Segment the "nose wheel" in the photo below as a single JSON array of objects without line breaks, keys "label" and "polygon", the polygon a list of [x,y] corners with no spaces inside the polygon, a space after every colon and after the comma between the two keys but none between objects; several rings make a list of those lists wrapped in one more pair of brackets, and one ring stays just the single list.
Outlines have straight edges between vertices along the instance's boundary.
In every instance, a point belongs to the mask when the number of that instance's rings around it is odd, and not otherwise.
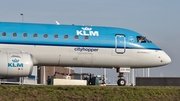
[{"label": "nose wheel", "polygon": [[126,80],[122,79],[119,79],[117,82],[118,86],[125,86],[126,84]]},{"label": "nose wheel", "polygon": [[124,72],[129,73],[130,73],[130,67],[120,67],[116,69],[116,72],[120,74],[118,76],[119,78],[117,82],[118,86],[126,86],[126,81],[127,80],[123,79],[124,75]]},{"label": "nose wheel", "polygon": [[126,84],[126,80],[121,78],[125,76],[124,75],[123,72],[119,72],[118,78],[119,76],[119,78],[117,82],[118,86],[125,86]]}]

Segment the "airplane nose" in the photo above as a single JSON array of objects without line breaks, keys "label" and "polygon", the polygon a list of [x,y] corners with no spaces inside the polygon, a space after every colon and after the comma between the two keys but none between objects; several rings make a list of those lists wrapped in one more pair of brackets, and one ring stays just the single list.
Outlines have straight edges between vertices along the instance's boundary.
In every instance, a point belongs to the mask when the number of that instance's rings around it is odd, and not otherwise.
[{"label": "airplane nose", "polygon": [[167,64],[171,63],[171,58],[167,55],[165,58],[165,63]]},{"label": "airplane nose", "polygon": [[164,65],[166,65],[170,63],[171,63],[171,58],[168,56],[170,55],[168,55],[163,51],[161,55],[162,56],[161,61]]}]

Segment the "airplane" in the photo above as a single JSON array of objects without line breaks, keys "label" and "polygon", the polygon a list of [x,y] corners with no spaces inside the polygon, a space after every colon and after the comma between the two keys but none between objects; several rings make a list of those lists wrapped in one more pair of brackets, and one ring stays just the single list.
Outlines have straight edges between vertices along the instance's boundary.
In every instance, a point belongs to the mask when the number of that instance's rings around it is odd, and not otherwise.
[{"label": "airplane", "polygon": [[[0,22],[0,59],[1,65],[0,78],[24,77],[31,75],[34,66],[65,66],[72,67],[109,68],[117,68],[117,70],[120,68],[147,68],[163,66],[168,64],[171,62],[171,58],[160,48],[151,41],[142,35],[134,31],[127,29],[123,28],[100,26],[73,25],[59,24],[45,24],[41,23],[7,22]],[[119,79],[116,83],[120,86],[124,86],[126,82],[122,77],[123,73],[119,71]]]}]

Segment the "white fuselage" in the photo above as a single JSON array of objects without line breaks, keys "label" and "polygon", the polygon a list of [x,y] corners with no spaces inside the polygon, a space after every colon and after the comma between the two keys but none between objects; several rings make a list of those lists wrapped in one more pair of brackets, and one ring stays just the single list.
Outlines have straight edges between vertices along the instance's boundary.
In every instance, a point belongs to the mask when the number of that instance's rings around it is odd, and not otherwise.
[{"label": "white fuselage", "polygon": [[96,68],[97,67],[109,68],[116,67],[114,68],[121,67],[141,68],[143,68],[156,67],[165,65],[171,62],[170,58],[164,51],[160,50],[139,49],[126,49],[125,53],[120,54],[116,53],[114,48],[98,48],[98,51],[81,51],[77,49],[77,47],[56,46],[50,46],[30,45],[20,45],[6,44],[2,44],[1,43],[0,48],[7,48],[16,49],[22,51],[27,52],[33,56],[34,60],[34,65],[43,66],[47,65],[56,66],[54,65],[62,66],[81,67],[92,67]]}]

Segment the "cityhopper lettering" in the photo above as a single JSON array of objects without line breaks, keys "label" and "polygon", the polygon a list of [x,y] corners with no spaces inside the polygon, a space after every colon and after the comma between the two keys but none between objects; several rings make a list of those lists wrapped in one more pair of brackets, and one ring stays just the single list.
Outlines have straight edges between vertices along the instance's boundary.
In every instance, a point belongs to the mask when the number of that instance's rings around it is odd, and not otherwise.
[{"label": "cityhopper lettering", "polygon": [[80,47],[76,47],[78,48],[74,48],[74,51],[85,52],[96,52],[100,49],[94,48],[90,48]]},{"label": "cityhopper lettering", "polygon": [[10,61],[8,64],[8,67],[23,67],[23,63],[20,63],[18,59],[13,59],[11,63]]},{"label": "cityhopper lettering", "polygon": [[99,36],[99,32],[97,31],[93,31],[92,28],[84,27],[85,28],[81,28],[81,30],[76,30],[76,35],[89,36]]}]

